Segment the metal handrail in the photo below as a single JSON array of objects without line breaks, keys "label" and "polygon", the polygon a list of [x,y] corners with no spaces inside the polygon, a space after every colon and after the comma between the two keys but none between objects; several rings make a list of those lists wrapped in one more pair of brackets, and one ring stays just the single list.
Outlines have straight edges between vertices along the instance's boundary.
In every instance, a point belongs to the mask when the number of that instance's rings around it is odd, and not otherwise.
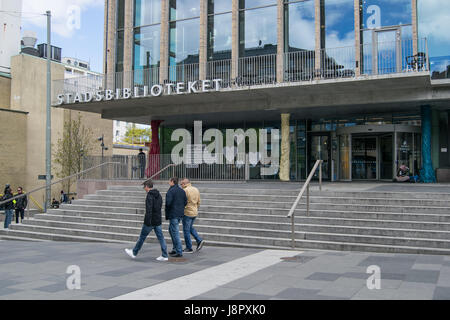
[{"label": "metal handrail", "polygon": [[[106,162],[101,164],[82,171],[77,173],[61,179],[51,183],[48,185],[42,186],[38,188],[32,190],[26,193],[24,193],[20,195],[15,196],[5,201],[0,202],[0,206],[17,199],[24,197],[41,190],[46,189],[51,186],[55,184],[57,184],[88,172],[100,167],[110,164],[121,164],[118,162]],[[29,218],[29,204],[28,202],[27,209],[27,214]]]},{"label": "metal handrail", "polygon": [[292,228],[291,227],[292,235],[292,248],[295,248],[295,230],[294,215],[296,207],[306,191],[307,195],[307,216],[309,216],[309,208],[310,204],[309,189],[310,183],[318,167],[319,167],[319,190],[322,191],[322,168],[323,160],[317,160],[307,179],[304,184],[297,197],[286,218],[291,218],[291,222]]},{"label": "metal handrail", "polygon": [[169,168],[172,167],[176,166],[178,164],[170,164],[168,165],[154,174],[143,183],[144,184],[149,181],[153,179],[156,176],[160,174]]}]

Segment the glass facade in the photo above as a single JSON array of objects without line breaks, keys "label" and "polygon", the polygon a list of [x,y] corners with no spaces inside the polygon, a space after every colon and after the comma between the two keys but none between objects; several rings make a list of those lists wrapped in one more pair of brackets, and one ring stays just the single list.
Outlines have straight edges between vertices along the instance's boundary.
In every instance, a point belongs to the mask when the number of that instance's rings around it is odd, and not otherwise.
[{"label": "glass facade", "polygon": [[200,16],[200,0],[169,0],[170,16],[170,21],[180,20],[184,19],[188,19]]},{"label": "glass facade", "polygon": [[430,55],[430,69],[433,79],[441,79],[450,78],[450,34],[448,31],[450,28],[450,19],[449,15],[450,9],[450,1],[430,0],[418,0],[418,24],[419,38],[427,38],[429,57]]},{"label": "glass facade", "polygon": [[157,24],[161,22],[161,0],[135,0],[135,19],[134,26],[136,27],[150,25]]},{"label": "glass facade", "polygon": [[275,0],[240,0],[239,3],[239,9],[246,9],[259,7],[271,5],[276,4],[277,1]]},{"label": "glass facade", "polygon": [[314,0],[306,0],[306,1],[286,3],[284,16],[285,22],[285,52],[301,51],[306,50],[315,50],[315,13]]},{"label": "glass facade", "polygon": [[117,8],[117,12],[116,23],[117,27],[116,36],[116,45],[115,66],[115,72],[123,72],[124,68],[124,32],[125,10],[125,0],[117,0],[116,4]]},{"label": "glass facade", "polygon": [[[277,50],[277,30],[276,26],[277,16],[277,5],[247,10],[242,9],[239,13],[239,53],[240,57],[254,56],[259,55],[276,54]],[[241,8],[243,7],[248,8],[250,4],[248,4],[249,2],[253,5],[260,2],[269,3],[275,3],[275,1],[245,1],[241,1]]]},{"label": "glass facade", "polygon": [[329,48],[354,47],[355,41],[354,14],[354,0],[322,0],[322,30],[324,30],[321,38],[325,41],[321,48]]},{"label": "glass facade", "polygon": [[232,33],[231,26],[232,24],[231,1],[223,0],[208,0],[208,13],[207,40],[207,60],[210,61],[231,59],[232,41]]}]

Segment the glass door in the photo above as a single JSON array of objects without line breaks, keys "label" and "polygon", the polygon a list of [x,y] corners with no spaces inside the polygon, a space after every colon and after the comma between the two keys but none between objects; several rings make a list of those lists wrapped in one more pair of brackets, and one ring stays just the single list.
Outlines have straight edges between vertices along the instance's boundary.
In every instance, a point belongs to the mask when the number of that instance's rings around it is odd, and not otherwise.
[{"label": "glass door", "polygon": [[377,137],[356,137],[358,136],[352,138],[352,180],[377,180]]},{"label": "glass door", "polygon": [[373,55],[373,64],[376,74],[386,74],[400,72],[402,67],[401,56],[401,38],[400,29],[391,29],[389,30],[384,30],[374,31],[376,36],[372,37],[375,42],[373,46],[374,50]]},{"label": "glass door", "polygon": [[[309,157],[308,176],[310,171],[314,167],[316,160],[323,160],[322,173],[322,179],[326,180],[330,179],[330,168],[331,160],[330,162],[331,150],[331,141],[329,133],[325,135],[323,134],[319,134],[315,133],[310,135],[309,152]],[[318,170],[315,176],[318,177]]]},{"label": "glass door", "polygon": [[380,161],[379,165],[380,177],[381,180],[393,180],[393,160],[394,156],[393,151],[393,134],[387,134],[379,136],[379,157]]}]

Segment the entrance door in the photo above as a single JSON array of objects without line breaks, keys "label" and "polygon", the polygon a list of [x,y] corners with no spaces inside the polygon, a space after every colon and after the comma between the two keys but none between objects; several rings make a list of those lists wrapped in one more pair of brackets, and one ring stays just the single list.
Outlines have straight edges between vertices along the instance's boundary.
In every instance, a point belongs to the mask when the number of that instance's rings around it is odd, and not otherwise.
[{"label": "entrance door", "polygon": [[[310,134],[309,152],[309,163],[308,170],[307,174],[309,175],[310,170],[314,167],[316,160],[323,160],[322,173],[322,179],[326,180],[330,179],[330,168],[331,160],[330,162],[331,150],[331,140],[329,134],[321,134],[316,133]],[[318,175],[317,171],[315,176],[319,176]]]},{"label": "entrance door", "polygon": [[379,137],[379,142],[380,150],[379,155],[380,159],[380,163],[379,167],[380,171],[380,180],[393,180],[393,163],[394,159],[393,150],[393,134],[386,134],[388,135],[383,135]]},{"label": "entrance door", "polygon": [[367,137],[363,136],[361,137],[355,136],[352,140],[352,179],[357,180],[377,180],[377,137]]},{"label": "entrance door", "polygon": [[401,36],[400,29],[392,29],[388,30],[384,30],[374,31],[374,35],[373,40],[375,41],[373,45],[374,52],[373,53],[373,60],[374,71],[376,71],[376,74],[387,74],[392,73],[401,72],[402,67],[401,54],[402,56],[401,41]]}]

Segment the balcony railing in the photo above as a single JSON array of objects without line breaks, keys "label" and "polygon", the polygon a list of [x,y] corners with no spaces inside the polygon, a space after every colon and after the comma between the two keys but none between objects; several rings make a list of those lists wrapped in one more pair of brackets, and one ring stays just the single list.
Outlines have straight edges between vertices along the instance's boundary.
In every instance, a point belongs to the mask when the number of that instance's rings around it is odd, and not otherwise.
[{"label": "balcony railing", "polygon": [[[94,92],[98,90],[139,87],[142,91],[145,86],[149,87],[158,84],[195,81],[200,79],[200,67],[199,63],[170,66],[167,69],[167,80],[161,81],[160,76],[160,67],[155,67],[125,72],[120,72],[103,76],[86,76],[54,81],[56,92],[67,94]],[[354,78],[357,73],[356,47],[350,47],[328,48],[319,51],[320,56],[317,60],[315,50],[301,50],[285,53],[283,57],[282,82],[295,82],[347,78]],[[416,47],[410,38],[396,41],[365,44],[361,46],[359,70],[361,75],[377,75],[429,71],[429,65],[427,43],[426,39],[419,39]],[[237,76],[232,78],[232,59],[206,62],[206,80],[222,79],[222,88],[275,84],[277,80],[277,54],[264,55],[240,58],[237,62]]]}]

